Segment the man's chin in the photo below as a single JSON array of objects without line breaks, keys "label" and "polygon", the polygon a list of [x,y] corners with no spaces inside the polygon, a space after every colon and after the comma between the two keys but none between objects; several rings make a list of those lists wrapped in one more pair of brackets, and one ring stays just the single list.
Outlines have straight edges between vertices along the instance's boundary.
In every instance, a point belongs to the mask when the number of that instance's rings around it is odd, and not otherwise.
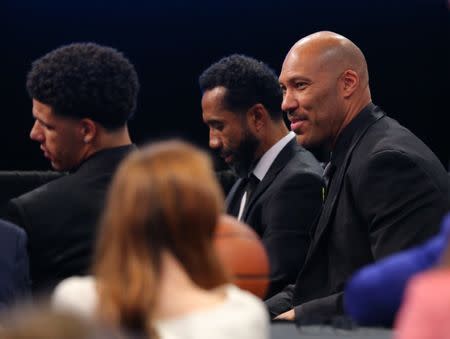
[{"label": "man's chin", "polygon": [[62,170],[58,164],[52,161],[50,163],[53,170],[58,171],[62,171]]},{"label": "man's chin", "polygon": [[62,164],[54,162],[55,161],[51,161],[51,166],[54,171],[62,172],[66,171],[70,170],[69,169],[62,165]]}]

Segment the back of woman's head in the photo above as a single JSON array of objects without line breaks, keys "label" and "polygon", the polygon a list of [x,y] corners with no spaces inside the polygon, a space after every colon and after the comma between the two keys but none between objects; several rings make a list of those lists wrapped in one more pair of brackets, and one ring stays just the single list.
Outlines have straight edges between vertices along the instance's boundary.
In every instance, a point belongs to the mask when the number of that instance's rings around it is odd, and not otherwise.
[{"label": "back of woman's head", "polygon": [[180,141],[168,141],[153,144],[131,154],[119,167],[112,184],[101,223],[94,270],[98,281],[101,314],[107,319],[125,327],[146,330],[152,329],[149,323],[153,313],[161,268],[161,255],[165,250],[176,258],[193,281],[201,287],[208,289],[225,283],[227,279],[214,250],[212,240],[219,216],[223,207],[223,197],[213,171],[211,162],[207,155],[193,146]]}]

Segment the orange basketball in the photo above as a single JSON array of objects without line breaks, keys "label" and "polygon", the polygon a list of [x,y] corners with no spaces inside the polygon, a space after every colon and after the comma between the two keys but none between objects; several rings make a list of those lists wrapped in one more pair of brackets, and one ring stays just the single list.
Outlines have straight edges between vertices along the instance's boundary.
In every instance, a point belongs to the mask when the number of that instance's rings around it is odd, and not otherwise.
[{"label": "orange basketball", "polygon": [[266,294],[269,282],[269,260],[265,249],[257,234],[247,225],[230,216],[225,215],[220,218],[215,236],[214,243],[220,258],[225,267],[232,277],[232,282],[242,289],[249,291],[262,299]]}]

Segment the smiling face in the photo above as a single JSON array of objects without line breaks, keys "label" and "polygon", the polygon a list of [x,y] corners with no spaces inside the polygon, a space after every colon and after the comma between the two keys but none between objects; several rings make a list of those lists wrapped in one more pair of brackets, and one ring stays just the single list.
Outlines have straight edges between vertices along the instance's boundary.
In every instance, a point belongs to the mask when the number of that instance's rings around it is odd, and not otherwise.
[{"label": "smiling face", "polygon": [[252,133],[248,126],[246,115],[232,112],[228,110],[224,107],[223,102],[226,91],[225,87],[216,87],[211,90],[205,91],[203,95],[201,104],[203,113],[203,121],[209,126],[209,144],[210,148],[218,152],[228,165],[234,169],[237,174],[242,176],[247,174],[255,158],[256,151],[259,145],[259,141],[256,136]]},{"label": "smiling face", "polygon": [[62,171],[69,170],[79,165],[84,160],[85,148],[83,140],[82,126],[78,120],[64,117],[55,114],[50,106],[33,99],[33,116],[35,121],[30,132],[31,139],[40,143],[40,147],[43,152],[45,157],[49,159],[53,168],[58,171]]},{"label": "smiling face", "polygon": [[344,103],[339,91],[340,71],[327,64],[316,52],[307,46],[294,47],[285,58],[279,80],[283,93],[282,110],[286,112],[291,123],[291,129],[298,135],[297,139],[304,147],[311,147],[324,145],[330,147],[336,138],[342,125],[345,115]]}]

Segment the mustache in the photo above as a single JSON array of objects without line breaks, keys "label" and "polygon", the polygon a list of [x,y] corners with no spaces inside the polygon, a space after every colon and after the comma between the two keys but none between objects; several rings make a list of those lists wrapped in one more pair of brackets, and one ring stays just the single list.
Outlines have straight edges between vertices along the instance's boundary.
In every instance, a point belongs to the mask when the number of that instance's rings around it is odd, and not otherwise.
[{"label": "mustache", "polygon": [[229,151],[219,151],[218,154],[220,157],[224,159],[229,156],[233,154],[233,152]]},{"label": "mustache", "polygon": [[306,114],[293,112],[289,112],[288,114],[287,112],[287,116],[289,120],[290,121],[299,121],[308,120],[308,116]]}]

